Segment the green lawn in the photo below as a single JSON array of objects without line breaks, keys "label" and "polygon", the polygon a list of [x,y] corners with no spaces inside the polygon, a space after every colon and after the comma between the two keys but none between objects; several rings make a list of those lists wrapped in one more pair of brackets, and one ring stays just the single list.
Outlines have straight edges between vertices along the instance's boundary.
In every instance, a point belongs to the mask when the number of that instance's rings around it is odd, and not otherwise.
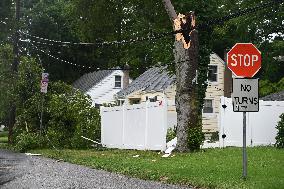
[{"label": "green lawn", "polygon": [[8,137],[0,137],[0,143],[7,143],[8,141]]},{"label": "green lawn", "polygon": [[1,132],[0,133],[0,143],[7,143],[8,141],[8,132],[7,131],[3,131]]},{"label": "green lawn", "polygon": [[[242,174],[242,148],[208,149],[204,151],[196,153],[175,153],[173,157],[167,158],[163,158],[157,152],[143,151],[117,150],[107,150],[103,151],[87,150],[61,150],[60,153],[53,150],[34,150],[33,153],[40,153],[48,157],[60,159],[77,164],[85,165],[91,167],[132,176],[144,179],[156,180],[164,182],[186,185],[192,185],[196,187],[207,188],[253,188],[262,189],[284,188],[284,150],[276,149],[272,147],[260,147],[256,148],[248,148],[248,179],[244,181],[241,176]],[[139,157],[132,157],[139,154]]]},{"label": "green lawn", "polygon": [[8,135],[8,131],[4,131],[0,132],[0,137],[7,137]]},{"label": "green lawn", "polygon": [[8,132],[6,131],[2,132],[0,132],[0,149],[3,148],[1,149],[5,148],[6,149],[8,145]]}]

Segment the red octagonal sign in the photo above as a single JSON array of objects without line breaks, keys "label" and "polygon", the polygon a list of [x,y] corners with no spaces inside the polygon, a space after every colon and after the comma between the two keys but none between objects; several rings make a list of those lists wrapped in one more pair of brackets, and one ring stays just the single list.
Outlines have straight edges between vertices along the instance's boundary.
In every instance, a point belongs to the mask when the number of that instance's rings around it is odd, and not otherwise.
[{"label": "red octagonal sign", "polygon": [[227,57],[227,65],[230,70],[237,76],[240,77],[244,77],[251,78],[258,72],[261,67],[261,53],[253,44],[249,43],[238,43],[228,52]]}]

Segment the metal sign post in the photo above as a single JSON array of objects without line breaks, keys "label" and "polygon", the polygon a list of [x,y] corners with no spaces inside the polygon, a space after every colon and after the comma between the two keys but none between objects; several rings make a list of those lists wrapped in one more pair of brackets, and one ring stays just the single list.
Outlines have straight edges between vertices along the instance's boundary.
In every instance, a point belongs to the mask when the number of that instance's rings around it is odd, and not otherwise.
[{"label": "metal sign post", "polygon": [[40,124],[40,135],[42,134],[43,126],[43,112],[44,98],[44,94],[48,93],[47,92],[48,82],[49,81],[48,78],[49,74],[47,73],[42,73],[41,88],[41,93],[44,93],[42,94],[41,109]]},{"label": "metal sign post", "polygon": [[246,179],[247,175],[247,163],[246,140],[246,122],[247,112],[258,112],[259,110],[258,80],[259,79],[241,79],[244,78],[251,78],[258,72],[261,67],[261,53],[256,47],[256,46],[250,43],[238,43],[227,53],[227,67],[233,72],[236,77],[242,77],[240,78],[233,78],[233,91],[232,95],[233,109],[234,112],[243,112],[243,178]]},{"label": "metal sign post", "polygon": [[255,112],[259,111],[259,105],[258,84],[258,79],[246,79],[236,78],[234,79],[233,80],[233,91],[232,95],[233,107],[233,111],[236,112],[243,112],[243,156],[242,160],[243,164],[243,173],[242,175],[245,180],[247,177],[247,162],[246,141],[246,122],[247,112]]},{"label": "metal sign post", "polygon": [[246,112],[243,112],[243,178],[246,179],[247,175],[247,159],[246,144]]}]

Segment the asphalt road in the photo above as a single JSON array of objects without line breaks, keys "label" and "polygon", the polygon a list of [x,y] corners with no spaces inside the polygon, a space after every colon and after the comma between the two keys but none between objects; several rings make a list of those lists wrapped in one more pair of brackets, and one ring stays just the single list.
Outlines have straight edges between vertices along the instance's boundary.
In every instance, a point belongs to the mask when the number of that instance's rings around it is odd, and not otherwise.
[{"label": "asphalt road", "polygon": [[5,150],[0,150],[0,188],[7,189],[53,189],[57,188],[64,189],[88,189],[92,188],[105,189],[185,189],[186,187],[167,185],[162,183],[131,178],[121,175],[99,170],[92,169],[87,167],[72,164],[64,162],[58,162],[55,160],[41,157],[27,156],[25,154],[15,153]]}]

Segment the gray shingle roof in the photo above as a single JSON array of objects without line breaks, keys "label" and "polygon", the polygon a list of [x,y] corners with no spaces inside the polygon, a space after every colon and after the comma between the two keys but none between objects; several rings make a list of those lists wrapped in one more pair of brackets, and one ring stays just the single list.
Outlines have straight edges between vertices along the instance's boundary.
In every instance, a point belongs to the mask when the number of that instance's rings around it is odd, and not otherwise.
[{"label": "gray shingle roof", "polygon": [[136,91],[162,91],[175,82],[176,78],[176,76],[175,75],[169,76],[171,75],[167,73],[166,67],[155,67],[149,69],[141,75],[131,83],[130,83],[128,87],[122,90],[116,94],[118,97],[124,97]]},{"label": "gray shingle roof", "polygon": [[268,101],[284,101],[284,90],[281,91],[277,93],[274,93],[261,98],[261,100]]},{"label": "gray shingle roof", "polygon": [[99,70],[101,71],[97,71],[90,73],[88,73],[84,75],[77,80],[72,84],[74,88],[81,90],[82,92],[86,92],[101,81],[106,77],[110,75],[114,70]]}]

